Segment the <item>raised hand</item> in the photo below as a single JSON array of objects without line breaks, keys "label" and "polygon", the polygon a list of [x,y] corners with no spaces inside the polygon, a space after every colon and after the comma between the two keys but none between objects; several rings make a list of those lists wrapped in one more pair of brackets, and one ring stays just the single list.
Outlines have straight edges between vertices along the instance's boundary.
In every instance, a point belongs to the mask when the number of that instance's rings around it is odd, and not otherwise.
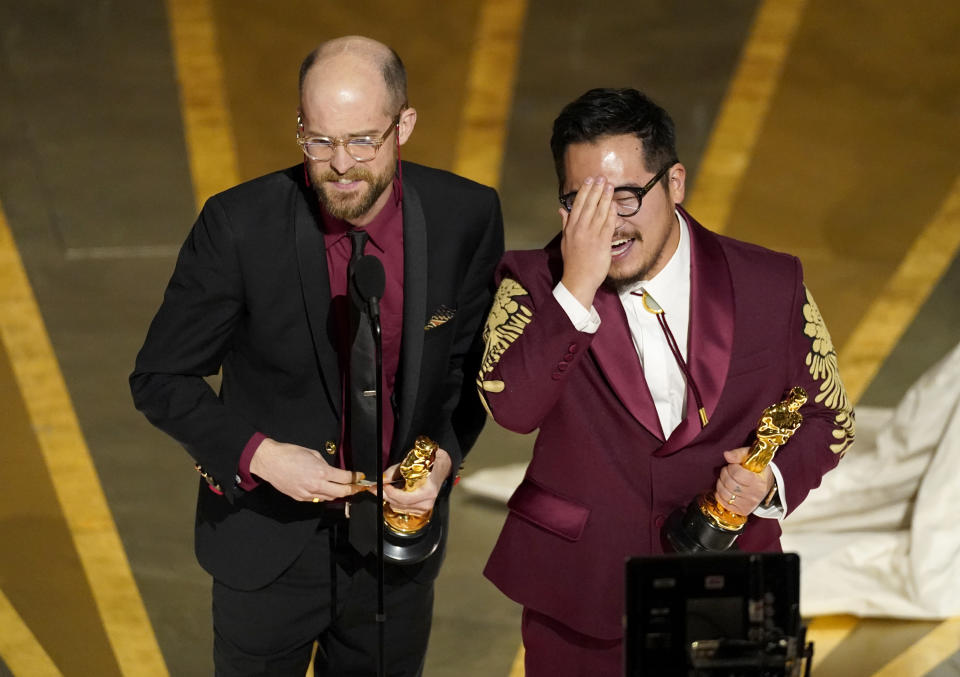
[{"label": "raised hand", "polygon": [[564,265],[562,283],[586,309],[591,306],[596,292],[608,275],[611,263],[611,244],[618,219],[615,206],[612,201],[614,189],[603,177],[587,177],[578,191],[570,212],[560,209],[563,232],[561,246]]}]

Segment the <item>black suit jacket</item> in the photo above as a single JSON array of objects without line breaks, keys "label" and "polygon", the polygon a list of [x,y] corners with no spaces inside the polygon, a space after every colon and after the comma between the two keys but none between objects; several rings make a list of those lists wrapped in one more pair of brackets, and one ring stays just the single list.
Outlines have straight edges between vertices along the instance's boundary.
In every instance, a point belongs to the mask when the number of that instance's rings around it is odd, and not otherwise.
[{"label": "black suit jacket", "polygon": [[[243,448],[254,432],[317,450],[340,440],[341,388],[325,252],[315,196],[305,182],[301,165],[244,183],[208,200],[182,249],[161,306],[152,323],[130,379],[135,404],[151,422],[180,442],[222,489],[222,497],[200,483],[196,527],[197,559],[214,577],[235,588],[252,589],[270,583],[299,554],[324,513],[324,506],[294,501],[265,483],[249,493],[236,486],[235,475]],[[492,273],[503,251],[503,225],[496,191],[441,170],[403,163],[404,290],[402,344],[394,396],[396,423],[390,462],[397,462],[419,434],[429,435],[450,453],[456,469],[482,429],[485,414],[464,373],[475,374],[482,351],[480,334],[491,295]],[[416,571],[422,576],[436,575],[443,548]],[[222,369],[222,386],[218,396],[203,379]],[[453,317],[440,325],[427,327],[435,313],[453,308]]]}]

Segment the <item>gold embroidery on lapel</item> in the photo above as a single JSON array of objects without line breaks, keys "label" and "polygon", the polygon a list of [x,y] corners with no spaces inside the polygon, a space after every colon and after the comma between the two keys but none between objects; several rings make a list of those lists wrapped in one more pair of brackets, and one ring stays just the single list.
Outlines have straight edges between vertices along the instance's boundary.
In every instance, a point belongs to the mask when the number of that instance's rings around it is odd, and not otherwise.
[{"label": "gold embroidery on lapel", "polygon": [[427,331],[434,329],[444,324],[453,318],[455,314],[455,310],[445,305],[440,305],[423,328]]},{"label": "gold embroidery on lapel", "polygon": [[840,378],[837,361],[837,355],[831,338],[818,307],[809,290],[805,288],[807,302],[803,305],[804,333],[811,341],[811,351],[807,354],[806,362],[813,380],[820,381],[819,392],[815,398],[815,402],[822,402],[835,412],[835,427],[833,437],[839,441],[829,446],[832,452],[842,454],[855,438],[855,418],[844,386]]},{"label": "gold embroidery on lapel", "polygon": [[532,311],[514,299],[529,294],[517,281],[504,277],[497,291],[483,333],[485,348],[477,383],[481,391],[481,399],[486,403],[482,392],[502,392],[506,386],[499,380],[485,380],[484,376],[492,371],[510,345],[518,339],[533,316]]}]

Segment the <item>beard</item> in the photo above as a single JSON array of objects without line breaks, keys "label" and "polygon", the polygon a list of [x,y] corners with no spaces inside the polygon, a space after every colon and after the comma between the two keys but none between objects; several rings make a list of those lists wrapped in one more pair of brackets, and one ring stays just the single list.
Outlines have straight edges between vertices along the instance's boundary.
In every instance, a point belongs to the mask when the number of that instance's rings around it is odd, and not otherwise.
[{"label": "beard", "polygon": [[[614,272],[612,268],[605,280],[605,285],[619,293],[630,289],[640,282],[646,280],[652,264],[652,261],[641,262],[640,267],[633,270],[627,270]],[[635,244],[639,244],[643,242],[643,236],[639,233],[632,235],[635,239]]]},{"label": "beard", "polygon": [[[618,267],[612,266],[604,282],[619,293],[632,289],[638,282],[650,280],[652,271],[656,271],[652,276],[658,275],[674,255],[678,245],[672,245],[672,228],[656,228],[645,238],[638,229],[634,232],[626,232],[619,235],[623,237],[631,237],[635,239],[634,246],[645,246],[655,248],[643,253],[639,259],[631,264],[626,261]],[[627,253],[628,261],[631,253]]]},{"label": "beard", "polygon": [[625,291],[630,290],[638,283],[646,280],[647,269],[622,277],[607,276],[605,283],[619,294]]},{"label": "beard", "polygon": [[[391,186],[395,172],[395,162],[391,162],[382,173],[376,174],[360,166],[354,166],[342,175],[330,170],[316,171],[312,166],[308,167],[311,185],[319,201],[330,215],[338,219],[348,221],[358,218],[370,210],[386,189]],[[367,185],[367,189],[344,194],[326,187],[327,182],[336,182],[342,179],[353,181],[364,181]]]}]

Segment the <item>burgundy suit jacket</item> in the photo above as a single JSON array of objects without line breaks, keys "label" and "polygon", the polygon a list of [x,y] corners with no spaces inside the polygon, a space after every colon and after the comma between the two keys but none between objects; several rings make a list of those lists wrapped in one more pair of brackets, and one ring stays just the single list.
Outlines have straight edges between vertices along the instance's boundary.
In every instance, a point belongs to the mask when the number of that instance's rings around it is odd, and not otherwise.
[{"label": "burgundy suit jacket", "polygon": [[[487,348],[478,380],[481,395],[498,424],[522,434],[539,428],[532,459],[523,481],[508,503],[509,514],[484,573],[509,597],[590,636],[611,639],[622,636],[625,561],[630,557],[664,552],[661,529],[667,516],[713,486],[725,462],[721,452],[749,444],[763,408],[783,399],[790,387],[802,386],[810,396],[801,410],[804,424],[774,459],[784,478],[786,507],[793,510],[836,463],[853,436],[853,416],[837,373],[835,352],[816,305],[804,286],[798,259],[709,232],[681,210],[691,228],[691,298],[687,362],[702,396],[709,422],[702,430],[690,389],[685,419],[665,441],[619,299],[614,291],[601,287],[593,302],[603,322],[595,335],[577,331],[551,293],[563,273],[558,237],[543,250],[507,252],[497,272],[499,290],[485,330]],[[779,551],[779,521],[751,516],[737,545],[745,551]]]}]

